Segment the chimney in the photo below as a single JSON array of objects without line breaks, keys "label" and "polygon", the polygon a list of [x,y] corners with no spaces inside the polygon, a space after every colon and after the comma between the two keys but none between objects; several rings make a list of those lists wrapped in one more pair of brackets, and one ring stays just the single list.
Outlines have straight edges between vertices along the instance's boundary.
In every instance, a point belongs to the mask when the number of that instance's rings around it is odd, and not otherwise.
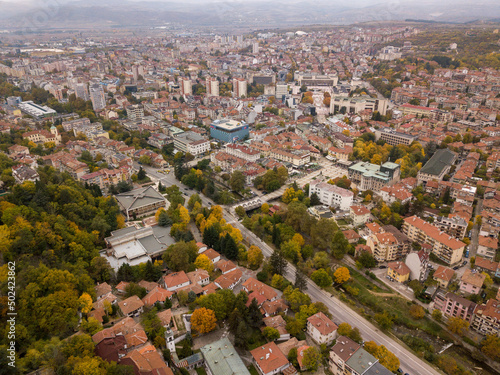
[{"label": "chimney", "polygon": [[268,359],[270,354],[268,352],[265,357],[266,361]]}]

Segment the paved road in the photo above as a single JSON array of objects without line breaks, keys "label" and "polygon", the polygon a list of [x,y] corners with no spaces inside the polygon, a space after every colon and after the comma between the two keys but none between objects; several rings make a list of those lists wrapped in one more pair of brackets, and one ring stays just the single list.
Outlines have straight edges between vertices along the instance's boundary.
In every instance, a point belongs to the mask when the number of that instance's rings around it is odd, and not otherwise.
[{"label": "paved road", "polygon": [[[469,248],[469,259],[473,256],[475,257],[477,252],[478,244],[479,232],[480,228],[478,224],[474,224],[472,231],[471,238],[471,242]],[[475,216],[481,214],[483,204],[483,200],[479,199],[476,206],[475,211],[475,215],[472,219],[475,223]]]},{"label": "paved road", "polygon": [[[308,279],[308,286],[307,293],[313,301],[318,301],[324,303],[329,309],[333,316],[333,320],[340,323],[347,322],[352,326],[358,328],[365,341],[374,341],[378,344],[383,345],[397,356],[400,361],[402,370],[413,375],[421,375],[440,374],[434,368],[420,359],[411,352],[390,338],[384,333],[353,310],[341,302],[336,298],[331,296]],[[272,254],[272,249],[252,232],[248,230],[239,222],[233,217],[231,224],[239,229],[247,240],[261,248],[265,256],[268,257]],[[295,276],[295,267],[290,264],[288,264],[285,276],[290,280],[294,280]]]},{"label": "paved road", "polygon": [[[307,293],[314,302],[318,301],[323,303],[329,308],[335,322],[347,322],[352,326],[358,328],[365,341],[375,341],[378,345],[383,345],[392,352],[399,358],[402,370],[413,375],[429,375],[433,374],[438,375],[440,373],[428,364],[417,357],[411,352],[390,338],[376,327],[349,307],[330,295],[308,279],[307,282],[308,286]],[[243,236],[249,243],[254,244],[262,249],[263,253],[266,257],[270,257],[273,250],[252,232],[245,228],[229,210],[229,208],[224,207],[223,215],[225,220],[232,225],[240,230]],[[156,182],[161,180],[162,184],[168,186],[175,184],[179,186],[181,190],[189,196],[196,192],[193,190],[187,190],[183,184],[175,180],[174,174],[165,175],[157,172],[154,168],[144,167],[149,177]],[[295,267],[288,263],[285,276],[290,280],[294,280],[295,276]],[[213,204],[211,200],[200,194],[203,204],[207,206],[209,202]]]}]

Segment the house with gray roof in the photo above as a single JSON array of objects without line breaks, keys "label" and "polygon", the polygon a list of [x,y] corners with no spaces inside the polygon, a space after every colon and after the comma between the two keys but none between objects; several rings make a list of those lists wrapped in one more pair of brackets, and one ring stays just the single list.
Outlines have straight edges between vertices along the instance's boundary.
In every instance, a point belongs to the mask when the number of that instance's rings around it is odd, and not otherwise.
[{"label": "house with gray roof", "polygon": [[348,370],[352,374],[365,374],[367,370],[373,366],[379,360],[362,348],[360,348],[346,361],[345,365]]},{"label": "house with gray roof", "polygon": [[129,191],[129,192],[122,193],[115,195],[115,197],[122,211],[128,220],[150,215],[155,213],[160,208],[168,209],[169,203],[164,196],[160,193],[152,186],[148,186]]},{"label": "house with gray roof", "polygon": [[457,154],[446,148],[437,150],[433,155],[421,169],[417,175],[418,185],[425,184],[429,181],[442,181],[445,175],[449,172],[457,157]]},{"label": "house with gray roof", "polygon": [[250,375],[250,373],[228,338],[224,338],[220,340],[206,345],[200,349],[205,359],[205,365],[208,375]]}]

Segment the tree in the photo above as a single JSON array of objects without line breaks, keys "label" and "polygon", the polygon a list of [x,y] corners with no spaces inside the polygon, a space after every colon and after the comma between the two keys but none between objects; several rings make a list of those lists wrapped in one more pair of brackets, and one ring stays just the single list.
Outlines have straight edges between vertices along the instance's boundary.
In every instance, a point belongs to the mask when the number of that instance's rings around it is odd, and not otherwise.
[{"label": "tree", "polygon": [[376,260],[372,255],[372,254],[367,251],[362,251],[361,253],[356,260],[365,268],[372,268],[376,266],[377,264]]},{"label": "tree", "polygon": [[79,299],[81,311],[84,315],[85,314],[89,313],[92,309],[92,297],[87,293],[83,293],[80,297]]},{"label": "tree", "polygon": [[387,368],[390,372],[396,372],[400,366],[400,362],[398,358],[383,345],[377,345],[374,341],[369,341],[364,344],[364,349],[371,354],[376,358],[379,359],[380,364]]},{"label": "tree", "polygon": [[237,214],[239,218],[243,218],[246,214],[246,210],[242,207],[244,206],[237,206],[235,209],[235,213]]},{"label": "tree", "polygon": [[109,281],[111,277],[113,270],[109,262],[106,258],[100,256],[96,256],[91,260],[89,273],[93,279],[100,283]]},{"label": "tree", "polygon": [[421,293],[423,289],[423,287],[421,283],[417,280],[411,280],[408,284],[409,287],[413,290],[415,297],[418,297]]},{"label": "tree", "polygon": [[245,321],[241,320],[238,325],[237,328],[235,336],[235,346],[244,349],[246,349],[248,344],[248,327]]},{"label": "tree", "polygon": [[238,170],[235,170],[231,175],[229,182],[229,185],[233,191],[239,192],[243,190],[245,186],[245,183],[246,179],[242,172]]},{"label": "tree", "polygon": [[329,219],[321,218],[311,228],[311,233],[312,245],[322,250],[330,249],[334,235],[338,228],[334,221]]},{"label": "tree", "polygon": [[382,313],[378,313],[374,315],[375,320],[383,330],[389,330],[392,328],[393,324],[393,318],[385,311]]},{"label": "tree", "polygon": [[437,320],[435,321],[440,321],[442,320],[442,316],[443,316],[441,311],[437,309],[435,309],[434,311],[433,309],[432,315],[431,313],[433,319]]},{"label": "tree", "polygon": [[343,259],[343,258],[349,247],[349,244],[342,231],[338,230],[333,237],[332,244],[331,243],[332,253],[335,258],[339,260]]},{"label": "tree", "polygon": [[322,287],[326,287],[332,285],[332,279],[328,273],[325,269],[320,269],[315,271],[311,274],[311,278],[318,286]]},{"label": "tree", "polygon": [[348,323],[344,322],[338,326],[337,332],[339,336],[349,336],[349,335],[352,330],[352,328]]},{"label": "tree", "polygon": [[498,336],[494,335],[487,335],[485,339],[482,341],[481,346],[481,351],[487,356],[495,361],[500,361],[500,339]]},{"label": "tree", "polygon": [[302,365],[306,371],[316,371],[318,368],[321,361],[321,355],[318,350],[314,347],[310,347],[303,351]]},{"label": "tree", "polygon": [[224,248],[221,248],[221,252],[229,259],[232,260],[236,260],[238,256],[239,251],[236,242],[233,238],[229,233],[227,233],[224,238]]},{"label": "tree", "polygon": [[213,265],[212,261],[204,254],[200,254],[196,259],[194,265],[195,263],[196,268],[202,269],[206,270],[210,275],[212,273],[214,268]]},{"label": "tree", "polygon": [[193,328],[197,331],[201,333],[207,333],[215,329],[217,320],[214,311],[203,307],[202,307],[195,310],[192,315],[190,321]]},{"label": "tree", "polygon": [[145,297],[147,293],[146,289],[135,283],[131,283],[126,286],[125,291],[125,298],[128,298],[135,295],[141,299]]},{"label": "tree", "polygon": [[254,270],[258,269],[262,263],[264,258],[261,249],[254,245],[251,245],[247,252],[247,259],[249,267]]},{"label": "tree", "polygon": [[141,166],[137,174],[137,176],[138,180],[141,181],[145,180],[147,177],[146,173],[142,167]]},{"label": "tree", "polygon": [[294,263],[297,263],[300,259],[301,261],[300,245],[296,242],[293,240],[288,240],[290,241],[283,242],[281,245],[281,250],[284,256],[289,259]]},{"label": "tree", "polygon": [[280,335],[279,331],[275,328],[271,327],[265,327],[262,332],[265,338],[269,341],[273,341],[277,340],[280,336]]},{"label": "tree", "polygon": [[261,212],[264,214],[268,214],[269,212],[269,208],[270,210],[269,204],[266,202],[264,202],[261,207]]},{"label": "tree", "polygon": [[195,260],[198,255],[198,250],[194,241],[188,242],[180,241],[168,247],[162,257],[163,260],[169,269],[177,272],[182,270],[187,271],[191,263],[195,261]]},{"label": "tree", "polygon": [[350,274],[348,268],[344,267],[338,267],[334,273],[334,279],[337,284],[342,284],[350,279]]},{"label": "tree", "polygon": [[411,317],[415,319],[422,319],[425,315],[425,311],[422,306],[414,304],[413,304],[410,308],[409,312]]},{"label": "tree", "polygon": [[469,327],[469,323],[463,319],[462,319],[458,317],[450,317],[448,320],[447,328],[452,332],[459,335],[459,336],[463,336],[468,328]]},{"label": "tree", "polygon": [[272,254],[270,258],[270,266],[273,274],[276,274],[283,275],[285,271],[287,264],[285,259],[281,250],[277,250],[275,249]]},{"label": "tree", "polygon": [[310,205],[312,206],[316,206],[321,204],[321,202],[317,194],[318,193],[312,193],[310,197]]},{"label": "tree", "polygon": [[294,287],[301,291],[307,290],[307,281],[305,276],[301,270],[297,267],[296,270],[295,274],[295,278]]}]

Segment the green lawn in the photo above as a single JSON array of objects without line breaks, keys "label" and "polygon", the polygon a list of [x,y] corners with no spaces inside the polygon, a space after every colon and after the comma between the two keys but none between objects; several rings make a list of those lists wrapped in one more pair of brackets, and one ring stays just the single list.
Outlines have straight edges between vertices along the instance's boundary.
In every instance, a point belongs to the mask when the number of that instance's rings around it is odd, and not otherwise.
[{"label": "green lawn", "polygon": [[196,373],[199,375],[207,375],[207,373],[205,369],[203,368],[205,367],[198,367],[200,368],[196,368]]},{"label": "green lawn", "polygon": [[249,366],[248,369],[251,375],[259,375],[258,371],[257,370],[254,366],[253,364]]}]

